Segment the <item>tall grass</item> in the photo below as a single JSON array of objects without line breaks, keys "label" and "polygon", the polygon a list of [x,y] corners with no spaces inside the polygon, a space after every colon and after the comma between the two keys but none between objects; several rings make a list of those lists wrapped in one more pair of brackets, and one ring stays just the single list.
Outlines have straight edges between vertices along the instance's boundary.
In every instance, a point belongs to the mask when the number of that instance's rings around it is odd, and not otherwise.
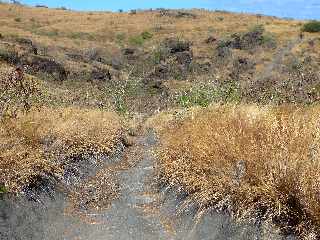
[{"label": "tall grass", "polygon": [[88,153],[110,153],[120,140],[122,130],[120,120],[115,114],[96,110],[73,108],[60,108],[56,109],[46,108],[42,108],[39,110],[32,110],[28,113],[24,115],[20,115],[14,119],[8,119],[0,123],[0,183],[4,183],[6,189],[10,192],[19,192],[22,188],[41,176],[48,175],[55,175],[60,178],[63,173],[63,162],[59,163],[58,159],[62,160]]},{"label": "tall grass", "polygon": [[320,197],[319,193],[320,181],[320,130],[319,119],[320,107],[313,107],[302,109],[295,107],[281,107],[233,106],[213,106],[208,109],[196,111],[183,120],[178,120],[161,131],[162,145],[158,152],[160,176],[171,185],[182,187],[189,195],[185,203],[197,203],[201,210],[212,208],[228,210],[237,219],[262,220],[276,225],[284,232],[290,231],[302,236],[306,234],[311,234],[312,230],[319,233],[320,221]]}]

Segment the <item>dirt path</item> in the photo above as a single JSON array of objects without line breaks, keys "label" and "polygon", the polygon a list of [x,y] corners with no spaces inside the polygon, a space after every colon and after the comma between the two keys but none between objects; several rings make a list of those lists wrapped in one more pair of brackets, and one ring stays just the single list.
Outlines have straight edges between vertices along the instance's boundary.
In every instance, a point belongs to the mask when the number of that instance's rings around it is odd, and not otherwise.
[{"label": "dirt path", "polygon": [[155,135],[151,130],[144,135],[137,137],[134,145],[129,148],[125,158],[120,161],[127,161],[129,167],[125,167],[118,172],[118,178],[121,190],[119,199],[113,201],[110,207],[101,213],[88,213],[82,218],[65,214],[69,204],[68,199],[64,194],[57,194],[54,200],[47,200],[42,207],[35,203],[24,201],[18,203],[2,202],[0,209],[0,240],[24,239],[47,240],[131,240],[158,240],[162,239],[175,240],[181,239],[192,240],[217,240],[228,239],[232,240],[265,239],[282,239],[276,234],[269,233],[264,238],[256,226],[235,224],[227,215],[218,214],[214,212],[207,212],[201,218],[197,219],[197,208],[188,209],[178,216],[177,211],[185,196],[172,188],[167,187],[154,192],[155,159],[152,153],[152,149],[158,143]]}]

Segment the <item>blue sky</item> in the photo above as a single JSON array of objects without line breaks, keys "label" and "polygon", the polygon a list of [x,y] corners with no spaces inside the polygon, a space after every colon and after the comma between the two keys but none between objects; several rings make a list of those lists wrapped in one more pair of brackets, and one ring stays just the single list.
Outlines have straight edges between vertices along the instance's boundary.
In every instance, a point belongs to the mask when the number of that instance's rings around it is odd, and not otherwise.
[{"label": "blue sky", "polygon": [[140,8],[144,9],[149,8],[200,8],[226,10],[238,12],[246,12],[259,13],[282,17],[287,17],[303,19],[320,19],[320,0],[88,0],[22,0],[23,3],[31,5],[40,4],[44,4],[51,7],[58,7],[63,6],[77,10],[111,10],[116,11],[119,9],[127,10]]}]

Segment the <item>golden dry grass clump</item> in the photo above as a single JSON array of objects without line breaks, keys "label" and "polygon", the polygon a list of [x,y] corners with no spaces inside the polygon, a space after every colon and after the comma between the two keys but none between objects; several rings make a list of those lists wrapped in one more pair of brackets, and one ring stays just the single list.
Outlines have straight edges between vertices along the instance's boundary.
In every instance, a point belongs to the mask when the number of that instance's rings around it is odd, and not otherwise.
[{"label": "golden dry grass clump", "polygon": [[8,118],[16,116],[20,112],[25,112],[29,111],[32,104],[33,106],[37,105],[41,96],[41,90],[39,86],[39,82],[34,78],[28,75],[25,75],[22,70],[10,68],[5,65],[0,65],[0,119],[4,118]]},{"label": "golden dry grass clump", "polygon": [[121,138],[122,130],[120,119],[113,113],[94,110],[74,108],[43,108],[39,110],[31,110],[28,114],[19,116],[15,119],[3,121],[0,125],[0,183],[4,184],[9,192],[18,192],[24,186],[30,183],[36,178],[43,175],[48,174],[61,176],[63,172],[63,168],[57,159],[66,159],[86,153],[111,153]]},{"label": "golden dry grass clump", "polygon": [[320,148],[319,107],[310,107],[302,109],[288,106],[283,107],[232,106],[213,106],[205,110],[197,110],[193,115],[192,113],[182,121],[178,121],[161,131],[162,143],[161,148],[158,152],[160,172],[165,181],[174,186],[182,186],[189,195],[186,203],[198,203],[202,210],[212,207],[229,210],[236,219],[254,219],[261,218],[279,226],[283,230],[294,230],[299,234],[302,229],[308,230],[312,227],[319,231],[320,221],[320,159],[319,152]]}]

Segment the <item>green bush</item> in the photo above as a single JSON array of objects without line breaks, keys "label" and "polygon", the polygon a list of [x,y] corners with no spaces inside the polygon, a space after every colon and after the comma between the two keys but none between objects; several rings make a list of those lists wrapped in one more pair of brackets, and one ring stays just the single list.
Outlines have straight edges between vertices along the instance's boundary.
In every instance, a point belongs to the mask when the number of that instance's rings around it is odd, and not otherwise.
[{"label": "green bush", "polygon": [[141,37],[143,36],[137,35],[139,36],[133,36],[129,38],[129,43],[133,45],[143,46],[141,45],[143,45],[145,40]]},{"label": "green bush", "polygon": [[262,38],[262,44],[267,47],[270,48],[276,48],[277,46],[277,41],[274,35],[270,34],[271,33],[267,33],[263,35]]},{"label": "green bush", "polygon": [[309,22],[303,25],[302,30],[302,31],[307,32],[313,33],[318,32],[320,32],[320,21],[313,21]]},{"label": "green bush", "polygon": [[205,85],[196,87],[180,93],[176,97],[176,102],[180,107],[188,108],[194,106],[206,107],[210,105],[210,103],[215,102],[233,103],[237,103],[241,101],[241,95],[239,87],[236,82],[229,82],[223,83],[217,86],[211,86]]},{"label": "green bush", "polygon": [[66,35],[70,38],[76,39],[87,40],[91,41],[95,40],[95,38],[92,34],[85,32],[73,32]]},{"label": "green bush", "polygon": [[16,22],[21,22],[22,21],[21,18],[17,17],[13,20]]},{"label": "green bush", "polygon": [[124,41],[126,37],[125,33],[117,33],[116,36],[115,35],[117,41],[119,42],[123,42]]},{"label": "green bush", "polygon": [[142,33],[141,36],[144,40],[147,40],[152,38],[153,36],[150,32],[146,31]]},{"label": "green bush", "polygon": [[0,195],[3,194],[7,193],[7,189],[4,187],[6,186],[0,185]]},{"label": "green bush", "polygon": [[129,43],[135,45],[142,46],[146,40],[148,40],[152,38],[153,36],[150,32],[146,31],[145,31],[140,34],[135,36],[130,37],[129,39]]}]

